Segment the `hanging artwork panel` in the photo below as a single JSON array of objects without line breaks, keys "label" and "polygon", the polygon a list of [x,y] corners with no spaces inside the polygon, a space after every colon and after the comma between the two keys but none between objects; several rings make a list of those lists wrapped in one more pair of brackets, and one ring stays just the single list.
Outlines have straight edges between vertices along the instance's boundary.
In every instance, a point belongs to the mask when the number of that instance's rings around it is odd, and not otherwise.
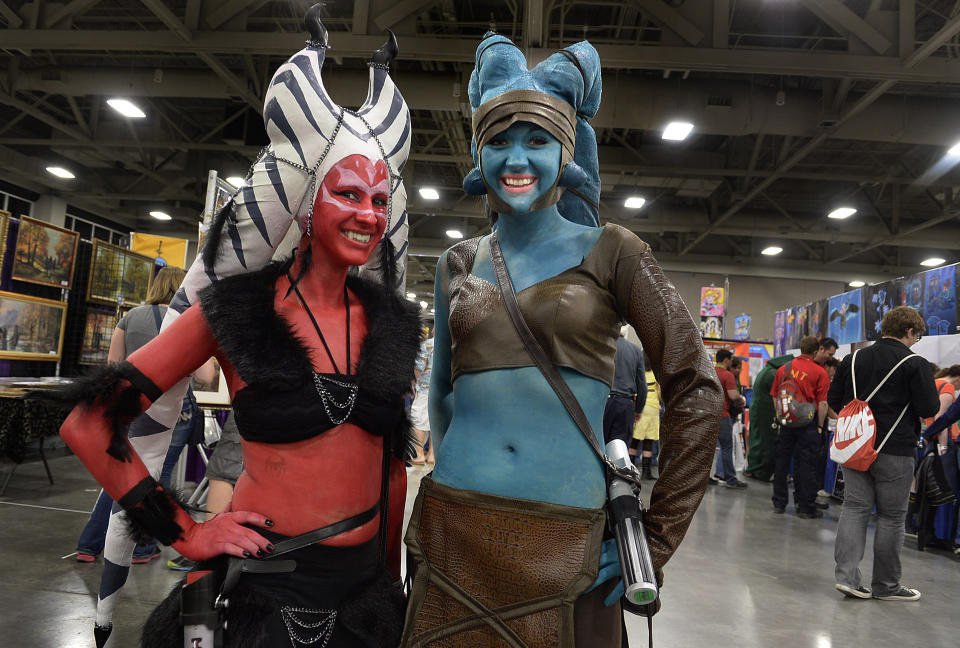
[{"label": "hanging artwork panel", "polygon": [[956,332],[957,318],[956,295],[956,266],[950,266],[932,269],[923,273],[924,279],[924,305],[922,312],[926,326],[926,335],[948,335]]},{"label": "hanging artwork panel", "polygon": [[834,339],[840,344],[848,344],[862,340],[862,293],[860,288],[829,298],[828,330],[829,336]]},{"label": "hanging artwork panel", "polygon": [[119,304],[138,305],[145,303],[147,291],[152,280],[154,262],[151,258],[95,239],[91,259],[91,265],[87,296],[87,300],[113,305]]},{"label": "hanging artwork panel", "polygon": [[57,361],[61,359],[66,313],[66,303],[6,292],[0,292],[0,358],[31,360]]},{"label": "hanging artwork panel", "polygon": [[899,304],[900,294],[899,281],[890,281],[863,288],[863,320],[864,336],[866,340],[874,341],[880,338],[881,325],[884,315]]},{"label": "hanging artwork panel", "polygon": [[785,348],[785,330],[786,310],[775,312],[774,335],[774,351],[777,356],[783,355]]},{"label": "hanging artwork panel", "polygon": [[701,288],[701,292],[700,313],[702,317],[722,317],[724,314],[725,300],[724,302],[725,292],[723,287],[709,286]]},{"label": "hanging artwork panel", "polygon": [[815,301],[810,304],[808,314],[809,326],[809,334],[821,339],[828,336],[828,299],[821,299]]},{"label": "hanging artwork panel", "polygon": [[747,340],[749,337],[749,333],[751,321],[751,316],[744,314],[734,318],[734,339],[739,340]]}]

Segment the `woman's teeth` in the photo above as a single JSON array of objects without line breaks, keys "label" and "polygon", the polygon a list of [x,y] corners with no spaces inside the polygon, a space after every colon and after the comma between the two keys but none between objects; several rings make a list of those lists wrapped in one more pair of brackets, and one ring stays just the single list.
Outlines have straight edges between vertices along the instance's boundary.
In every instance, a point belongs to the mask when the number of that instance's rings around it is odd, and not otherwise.
[{"label": "woman's teeth", "polygon": [[514,178],[504,177],[503,180],[506,185],[511,186],[518,186],[516,187],[526,186],[534,183],[537,180],[534,178]]},{"label": "woman's teeth", "polygon": [[366,243],[370,241],[372,235],[351,231],[344,231],[345,236],[350,239],[355,240],[362,243]]}]

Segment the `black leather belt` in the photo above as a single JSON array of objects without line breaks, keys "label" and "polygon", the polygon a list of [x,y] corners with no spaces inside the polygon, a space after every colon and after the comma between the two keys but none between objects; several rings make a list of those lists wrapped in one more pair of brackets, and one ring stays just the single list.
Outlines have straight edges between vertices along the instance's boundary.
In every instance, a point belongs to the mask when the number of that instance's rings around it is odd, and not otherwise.
[{"label": "black leather belt", "polygon": [[621,398],[628,399],[632,400],[634,397],[633,395],[629,395],[618,393],[612,392],[609,394],[609,398]]}]

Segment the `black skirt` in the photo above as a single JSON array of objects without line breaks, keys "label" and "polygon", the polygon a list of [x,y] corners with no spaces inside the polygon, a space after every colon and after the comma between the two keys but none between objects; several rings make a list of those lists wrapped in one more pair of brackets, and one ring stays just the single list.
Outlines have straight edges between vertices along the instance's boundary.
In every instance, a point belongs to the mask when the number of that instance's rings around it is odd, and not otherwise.
[{"label": "black skirt", "polygon": [[[367,543],[350,547],[334,547],[316,544],[282,555],[280,559],[297,561],[297,570],[287,573],[259,574],[243,573],[237,585],[229,595],[229,605],[225,611],[224,648],[296,648],[307,645],[335,648],[388,648],[398,645],[403,623],[405,601],[399,585],[378,563],[378,546],[375,538]],[[184,642],[180,616],[180,599],[181,581],[151,615],[144,627],[142,638],[142,648],[181,648]],[[211,570],[221,579],[228,559],[221,557],[198,565],[198,570]],[[274,543],[283,540],[285,536],[257,529]]]}]

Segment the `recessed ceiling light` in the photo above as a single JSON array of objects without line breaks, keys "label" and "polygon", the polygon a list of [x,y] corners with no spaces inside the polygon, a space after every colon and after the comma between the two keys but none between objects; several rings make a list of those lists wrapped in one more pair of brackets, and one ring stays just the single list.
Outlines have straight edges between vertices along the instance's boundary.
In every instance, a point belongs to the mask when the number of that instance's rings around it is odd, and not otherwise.
[{"label": "recessed ceiling light", "polygon": [[435,309],[430,309],[430,313],[433,314],[435,314]]},{"label": "recessed ceiling light", "polygon": [[226,178],[226,182],[239,189],[244,183],[244,178],[239,176],[231,176]]},{"label": "recessed ceiling light", "polygon": [[420,187],[419,190],[420,197],[426,200],[438,200],[440,196],[438,192],[435,188],[429,187]]},{"label": "recessed ceiling light", "polygon": [[955,144],[948,150],[948,154],[952,156],[960,156],[960,142],[959,142]]},{"label": "recessed ceiling light", "polygon": [[768,256],[774,256],[779,254],[784,250],[780,247],[776,246],[769,246],[761,251],[761,254]]},{"label": "recessed ceiling light", "polygon": [[63,167],[55,166],[46,167],[46,171],[51,174],[59,178],[64,179],[74,179],[75,175],[71,172]]},{"label": "recessed ceiling light", "polygon": [[406,295],[408,299],[412,300],[416,298],[416,294],[413,292],[408,292]]},{"label": "recessed ceiling light", "polygon": [[828,214],[828,218],[835,219],[845,219],[851,216],[857,212],[857,209],[850,207],[840,207],[835,209]]},{"label": "recessed ceiling light", "polygon": [[460,230],[454,229],[450,229],[445,232],[446,236],[453,239],[461,239],[465,236]]},{"label": "recessed ceiling light", "polygon": [[107,104],[116,111],[122,115],[129,118],[143,118],[147,116],[140,108],[128,99],[118,98],[115,98],[107,100]]},{"label": "recessed ceiling light", "polygon": [[162,211],[151,211],[149,215],[158,220],[164,221],[168,221],[172,219],[170,215]]},{"label": "recessed ceiling light", "polygon": [[861,280],[853,280],[855,281],[850,281],[848,285],[853,288],[857,288],[865,286],[865,282]]},{"label": "recessed ceiling light", "polygon": [[681,141],[686,139],[690,134],[695,126],[691,123],[687,122],[676,121],[668,123],[662,134],[662,139],[666,140]]},{"label": "recessed ceiling light", "polygon": [[425,301],[422,301],[422,299],[419,303],[422,309],[426,309],[428,305],[429,304]]},{"label": "recessed ceiling light", "polygon": [[645,198],[637,196],[630,196],[624,201],[624,206],[629,209],[639,209],[643,207],[646,201]]},{"label": "recessed ceiling light", "polygon": [[941,265],[945,263],[945,259],[937,257],[932,257],[922,261],[920,265],[927,267],[933,267]]}]

